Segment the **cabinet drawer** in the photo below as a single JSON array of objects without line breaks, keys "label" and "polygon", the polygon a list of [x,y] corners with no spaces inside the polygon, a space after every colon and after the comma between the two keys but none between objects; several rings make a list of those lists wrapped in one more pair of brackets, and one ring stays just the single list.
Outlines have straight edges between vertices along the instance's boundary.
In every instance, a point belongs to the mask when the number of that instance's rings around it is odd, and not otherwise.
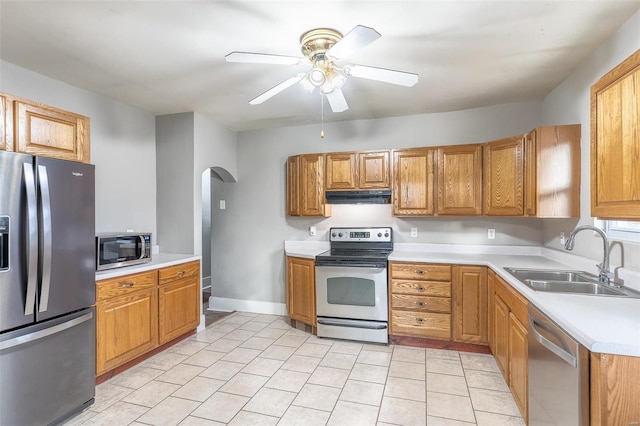
[{"label": "cabinet drawer", "polygon": [[390,263],[391,278],[424,280],[443,281],[451,281],[451,265],[433,264],[409,263]]},{"label": "cabinet drawer", "polygon": [[503,300],[509,309],[522,324],[528,324],[528,300],[509,284],[500,277],[496,277],[495,290],[495,294]]},{"label": "cabinet drawer", "polygon": [[391,309],[405,309],[424,312],[430,312],[451,313],[451,299],[446,297],[433,297],[398,294],[391,294]]},{"label": "cabinet drawer", "polygon": [[451,282],[429,281],[408,280],[398,279],[391,279],[391,294],[406,294],[426,296],[451,297]]},{"label": "cabinet drawer", "polygon": [[451,315],[443,313],[428,313],[397,310],[391,310],[391,321],[390,334],[406,335],[447,340],[451,340]]},{"label": "cabinet drawer", "polygon": [[161,285],[180,279],[190,277],[199,276],[200,270],[200,265],[199,261],[195,261],[164,268],[159,270],[159,284]]},{"label": "cabinet drawer", "polygon": [[141,273],[122,276],[114,278],[98,281],[96,284],[96,302],[137,291],[141,289],[150,288],[156,286],[157,276],[157,271],[150,271]]}]

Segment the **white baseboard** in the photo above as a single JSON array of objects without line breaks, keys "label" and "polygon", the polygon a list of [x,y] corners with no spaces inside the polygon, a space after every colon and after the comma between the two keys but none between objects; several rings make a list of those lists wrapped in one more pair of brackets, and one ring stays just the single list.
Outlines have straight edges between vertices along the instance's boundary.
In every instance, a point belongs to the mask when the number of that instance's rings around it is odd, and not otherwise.
[{"label": "white baseboard", "polygon": [[235,311],[257,313],[277,315],[287,315],[286,305],[282,303],[278,303],[258,301],[224,298],[209,296],[209,308],[207,309],[226,312]]}]

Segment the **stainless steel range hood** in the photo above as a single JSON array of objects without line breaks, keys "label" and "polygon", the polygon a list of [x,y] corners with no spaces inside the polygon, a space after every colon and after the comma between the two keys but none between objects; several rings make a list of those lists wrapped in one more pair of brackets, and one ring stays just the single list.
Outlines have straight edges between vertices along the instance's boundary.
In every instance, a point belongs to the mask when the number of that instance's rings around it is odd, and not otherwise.
[{"label": "stainless steel range hood", "polygon": [[355,191],[325,191],[326,202],[329,204],[389,204],[391,199],[391,190],[359,190]]}]

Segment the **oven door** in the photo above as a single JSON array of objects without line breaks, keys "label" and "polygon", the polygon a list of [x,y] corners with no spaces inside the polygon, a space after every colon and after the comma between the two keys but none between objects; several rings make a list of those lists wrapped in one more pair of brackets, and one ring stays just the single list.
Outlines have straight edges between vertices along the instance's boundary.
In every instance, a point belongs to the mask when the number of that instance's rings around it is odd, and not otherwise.
[{"label": "oven door", "polygon": [[326,317],[380,321],[388,321],[387,293],[387,269],[379,267],[316,266],[316,309],[318,317]]}]

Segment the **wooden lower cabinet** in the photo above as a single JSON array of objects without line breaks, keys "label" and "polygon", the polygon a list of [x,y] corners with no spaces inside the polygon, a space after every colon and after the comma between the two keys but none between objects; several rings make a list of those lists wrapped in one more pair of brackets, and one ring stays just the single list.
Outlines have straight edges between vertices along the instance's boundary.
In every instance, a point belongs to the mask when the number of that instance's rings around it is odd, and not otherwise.
[{"label": "wooden lower cabinet", "polygon": [[159,343],[163,344],[197,327],[200,320],[200,306],[199,297],[200,285],[199,280],[200,274],[199,261],[165,268],[159,271],[158,303],[159,307]]},{"label": "wooden lower cabinet", "polygon": [[451,265],[413,263],[399,262],[389,262],[389,269],[390,280],[389,285],[389,335],[430,338],[444,340],[451,340]]},{"label": "wooden lower cabinet", "polygon": [[96,324],[96,376],[104,373],[147,352],[158,345],[158,329],[157,325],[158,313],[156,281],[157,277],[157,271],[130,275],[102,281],[97,283]]},{"label": "wooden lower cabinet", "polygon": [[480,344],[487,345],[488,326],[487,321],[488,315],[487,310],[488,306],[487,301],[487,268],[483,266],[453,266],[453,303],[454,307],[453,318],[453,339],[457,342]]},{"label": "wooden lower cabinet", "polygon": [[527,420],[528,388],[528,332],[525,324],[528,324],[528,301],[500,277],[494,275],[494,293],[492,322],[493,353],[497,363],[510,389],[516,403],[525,421]]},{"label": "wooden lower cabinet", "polygon": [[591,426],[599,426],[640,425],[640,357],[595,353],[590,354],[590,410]]},{"label": "wooden lower cabinet", "polygon": [[312,259],[293,257],[287,257],[287,308],[289,317],[294,320],[316,327],[316,318],[315,275],[315,261]]},{"label": "wooden lower cabinet", "polygon": [[195,261],[151,271],[126,275],[98,281],[96,285],[96,376],[102,375],[158,347],[197,328],[200,318],[200,261]]}]

